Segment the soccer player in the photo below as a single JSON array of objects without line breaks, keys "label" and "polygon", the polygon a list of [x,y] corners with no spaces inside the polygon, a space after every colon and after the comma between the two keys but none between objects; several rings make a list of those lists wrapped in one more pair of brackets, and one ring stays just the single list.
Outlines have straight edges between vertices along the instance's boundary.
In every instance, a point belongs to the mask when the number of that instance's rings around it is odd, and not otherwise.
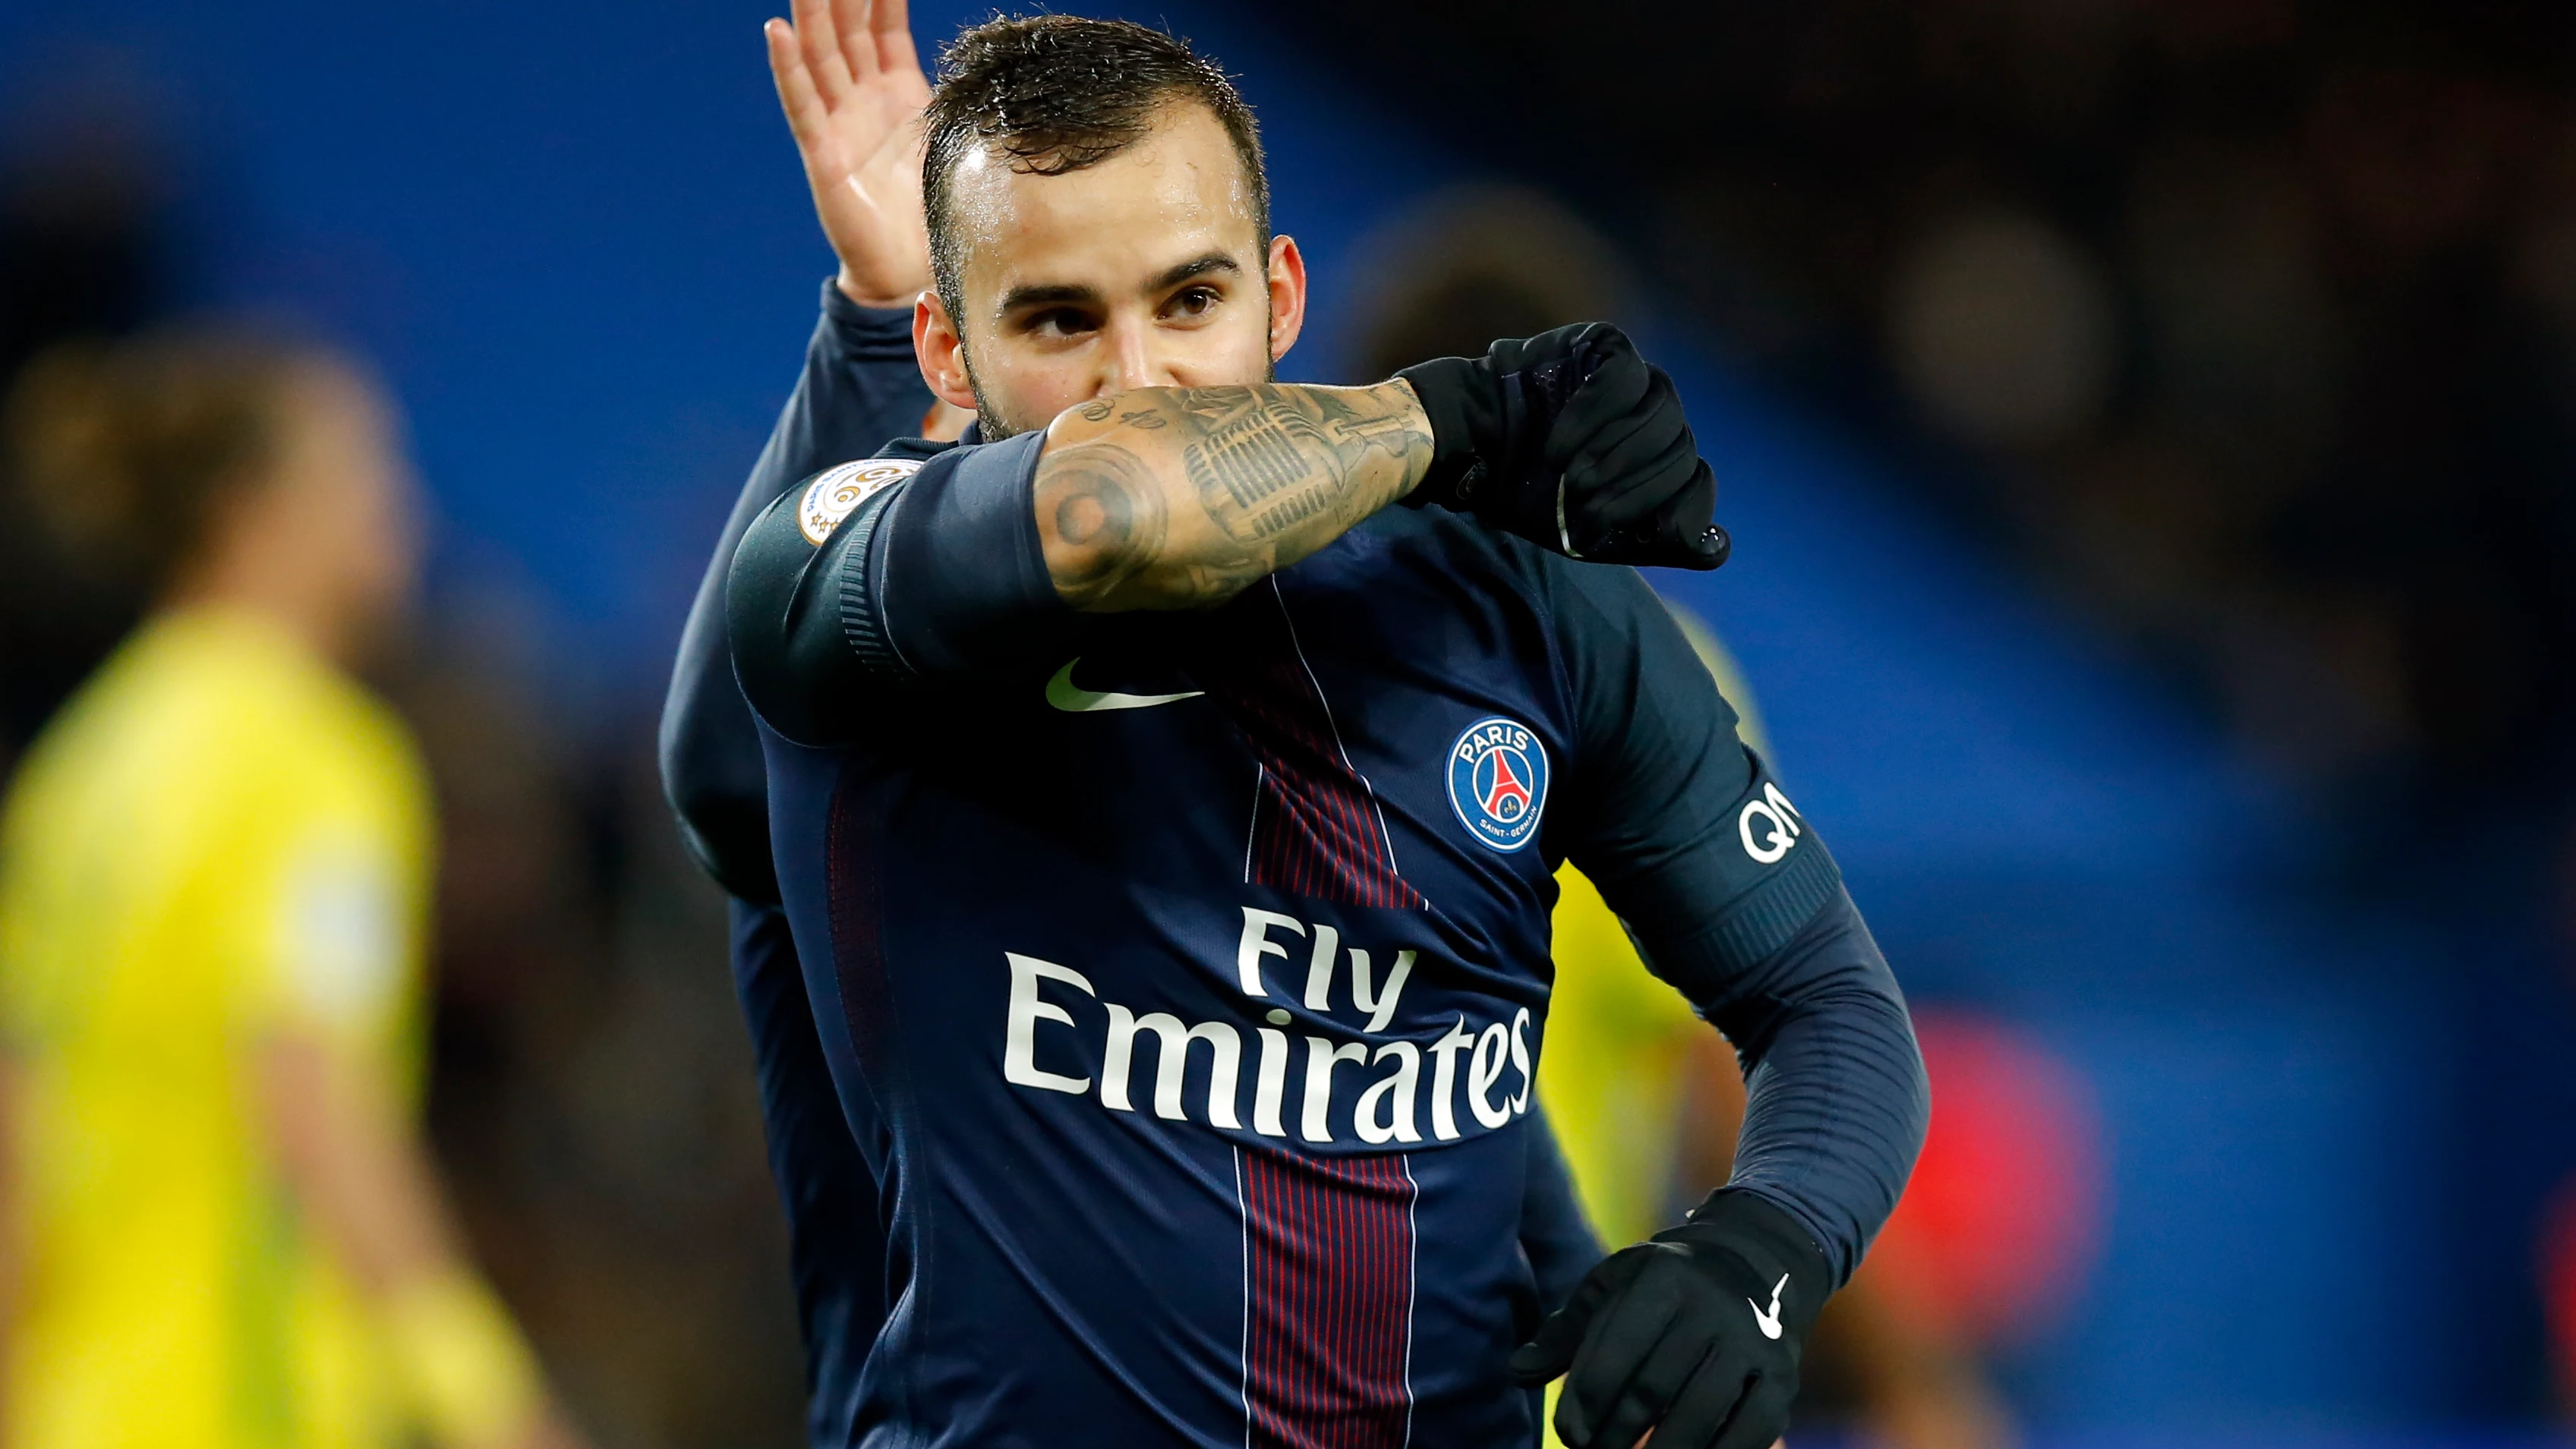
[{"label": "soccer player", "polygon": [[57,716],[24,761],[0,825],[0,1163],[7,1442],[18,1449],[207,1449],[436,1444],[452,1449],[571,1445],[516,1328],[464,1256],[413,1122],[421,1068],[421,932],[433,841],[420,765],[404,728],[345,673],[404,593],[412,570],[407,484],[387,404],[357,369],[313,349],[206,334],[64,351],[30,365],[6,413],[10,475],[66,543],[129,571],[157,602],[150,616]]},{"label": "soccer player", "polygon": [[[974,415],[929,393],[912,351],[913,300],[931,284],[920,201],[918,113],[929,96],[901,5],[838,0],[799,7],[797,23],[772,22],[768,34],[773,75],[808,172],[819,216],[842,264],[828,284],[802,376],[732,512],[684,632],[662,725],[661,756],[666,788],[692,853],[731,897],[733,971],[756,1051],[772,1165],[790,1228],[791,1271],[807,1358],[810,1441],[819,1446],[851,1442],[859,1369],[884,1321],[886,1265],[875,1184],[833,1099],[798,960],[777,897],[769,846],[764,767],[753,718],[737,687],[723,637],[722,584],[735,545],[753,518],[791,486],[826,464],[867,456],[921,422],[927,435],[954,438]],[[1551,1134],[1533,1120],[1521,1236],[1542,1311],[1559,1307],[1602,1254]]]},{"label": "soccer player", "polygon": [[[1252,120],[1224,76],[1167,37],[1131,26],[1050,18],[990,23],[961,37],[930,107],[923,177],[936,291],[916,307],[915,346],[934,391],[980,420],[965,446],[905,445],[823,474],[770,507],[744,536],[727,591],[735,666],[766,727],[772,857],[834,1083],[887,1205],[890,1313],[861,1374],[859,1419],[896,1437],[1052,1442],[1526,1443],[1529,1383],[1571,1371],[1557,1422],[1571,1444],[1766,1444],[1784,1422],[1804,1331],[1892,1202],[1922,1128],[1921,1074],[1898,994],[1813,832],[1731,735],[1731,717],[1627,561],[1713,565],[1712,488],[1665,381],[1607,328],[1568,329],[1354,390],[1266,384],[1302,318],[1305,278],[1292,241],[1271,235]],[[1546,998],[1545,919],[1557,857],[1580,861],[1672,979],[1739,1043],[1756,1071],[1737,1178],[1678,1226],[1608,1260],[1518,1354],[1526,1113]]]}]

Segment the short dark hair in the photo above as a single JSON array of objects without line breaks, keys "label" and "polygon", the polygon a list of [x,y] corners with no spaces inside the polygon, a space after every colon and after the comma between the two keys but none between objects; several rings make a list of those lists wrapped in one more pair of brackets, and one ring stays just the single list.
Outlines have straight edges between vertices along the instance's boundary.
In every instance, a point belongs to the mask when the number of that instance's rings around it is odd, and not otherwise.
[{"label": "short dark hair", "polygon": [[964,31],[942,52],[939,79],[925,113],[924,196],[934,283],[952,318],[962,326],[962,247],[950,217],[952,177],[971,146],[989,146],[1023,172],[1051,176],[1086,168],[1119,154],[1144,137],[1163,108],[1178,101],[1205,105],[1226,130],[1249,187],[1257,234],[1265,253],[1270,239],[1269,197],[1257,122],[1227,73],[1179,38],[1138,24],[1059,15],[996,18]]},{"label": "short dark hair", "polygon": [[202,545],[222,505],[239,491],[263,484],[287,445],[290,396],[300,381],[350,368],[320,344],[263,330],[200,326],[152,332],[120,342],[68,341],[28,362],[0,406],[0,458],[48,541],[71,570],[147,596],[161,590]]}]

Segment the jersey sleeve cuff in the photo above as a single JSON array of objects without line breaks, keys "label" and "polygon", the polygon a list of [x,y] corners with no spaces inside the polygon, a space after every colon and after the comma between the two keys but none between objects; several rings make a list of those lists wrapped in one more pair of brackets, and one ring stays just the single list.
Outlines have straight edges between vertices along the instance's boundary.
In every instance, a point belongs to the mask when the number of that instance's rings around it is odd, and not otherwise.
[{"label": "jersey sleeve cuff", "polygon": [[1683,1224],[1656,1235],[1658,1240],[1686,1240],[1697,1234],[1720,1234],[1767,1278],[1773,1272],[1789,1272],[1804,1291],[1782,1306],[1794,1310],[1786,1315],[1803,1329],[1813,1322],[1826,1294],[1840,1288],[1847,1278],[1823,1246],[1826,1239],[1798,1206],[1757,1188],[1732,1183],[1718,1189],[1690,1212]]},{"label": "jersey sleeve cuff", "polygon": [[914,357],[911,328],[914,313],[911,307],[880,308],[861,305],[841,291],[835,280],[826,278],[821,289],[824,326],[836,349],[851,359],[871,362],[912,361]]}]

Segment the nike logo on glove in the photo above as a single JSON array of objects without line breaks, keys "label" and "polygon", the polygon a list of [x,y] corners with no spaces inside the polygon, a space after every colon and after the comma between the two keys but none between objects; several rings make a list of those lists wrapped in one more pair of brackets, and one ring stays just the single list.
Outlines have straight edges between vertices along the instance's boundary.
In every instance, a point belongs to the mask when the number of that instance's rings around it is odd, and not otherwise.
[{"label": "nike logo on glove", "polygon": [[1769,1309],[1765,1309],[1748,1298],[1748,1306],[1752,1307],[1758,1327],[1766,1339],[1777,1340],[1782,1336],[1783,1327],[1780,1315],[1780,1299],[1790,1275],[1784,1274],[1774,1288]]},{"label": "nike logo on glove", "polygon": [[1046,684],[1045,697],[1049,705],[1063,712],[1086,712],[1146,708],[1202,696],[1202,691],[1147,695],[1085,690],[1073,684],[1072,673],[1079,660],[1078,655],[1061,668]]}]

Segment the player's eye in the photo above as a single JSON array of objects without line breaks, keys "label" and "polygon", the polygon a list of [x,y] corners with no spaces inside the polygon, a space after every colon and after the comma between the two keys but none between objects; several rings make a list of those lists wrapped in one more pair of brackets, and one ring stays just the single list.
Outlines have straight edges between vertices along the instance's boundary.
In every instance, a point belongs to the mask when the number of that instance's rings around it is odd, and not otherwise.
[{"label": "player's eye", "polygon": [[1022,323],[1024,330],[1045,338],[1066,338],[1098,330],[1098,321],[1088,314],[1072,308],[1052,308],[1028,316]]},{"label": "player's eye", "polygon": [[1165,310],[1167,315],[1183,318],[1199,318],[1211,313],[1221,299],[1214,287],[1194,286],[1183,290],[1168,301]]}]

